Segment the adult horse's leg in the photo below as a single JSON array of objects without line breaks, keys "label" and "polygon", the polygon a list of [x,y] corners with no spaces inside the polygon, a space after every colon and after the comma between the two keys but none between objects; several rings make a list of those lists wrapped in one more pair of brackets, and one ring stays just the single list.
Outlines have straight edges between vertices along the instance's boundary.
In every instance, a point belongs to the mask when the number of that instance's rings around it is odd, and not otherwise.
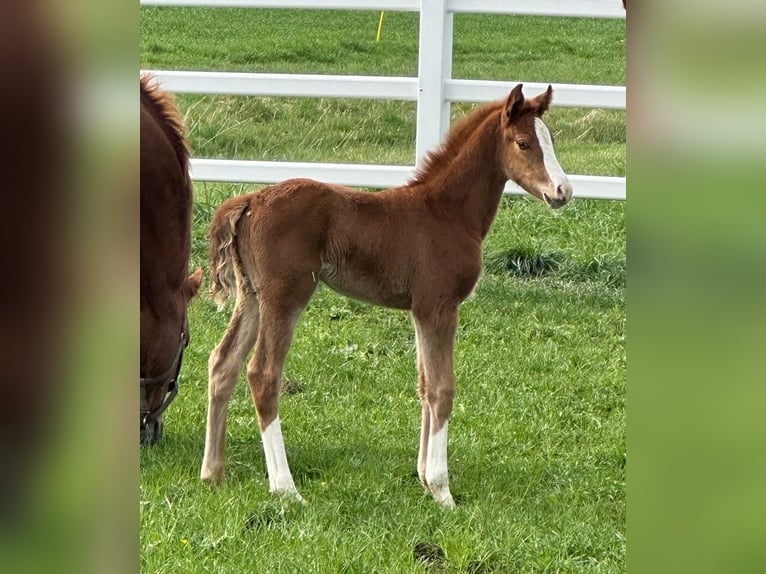
[{"label": "adult horse's leg", "polygon": [[291,343],[294,330],[301,313],[317,285],[313,281],[299,285],[290,285],[285,281],[282,286],[291,301],[272,302],[266,299],[261,299],[261,321],[254,355],[248,366],[247,378],[258,416],[268,475],[270,491],[280,494],[290,494],[300,501],[303,501],[295,486],[287,459],[278,410],[278,406],[283,365]]},{"label": "adult horse's leg", "polygon": [[[454,508],[455,504],[449,489],[447,454],[447,437],[448,421],[451,414],[455,387],[453,367],[454,340],[457,323],[457,305],[424,311],[413,308],[413,315],[417,324],[419,353],[422,357],[422,363],[425,376],[425,396],[427,408],[423,408],[423,415],[428,417],[428,422],[423,422],[422,431],[427,426],[425,473],[425,483],[436,501],[447,508]],[[424,442],[421,436],[421,447]],[[419,461],[423,458],[420,452]]]},{"label": "adult horse's leg", "polygon": [[204,455],[200,475],[203,480],[219,481],[223,476],[226,433],[226,420],[230,398],[245,359],[255,344],[259,322],[259,311],[258,300],[255,294],[240,291],[228,328],[220,342],[211,354],[208,362],[209,374],[209,401]]}]

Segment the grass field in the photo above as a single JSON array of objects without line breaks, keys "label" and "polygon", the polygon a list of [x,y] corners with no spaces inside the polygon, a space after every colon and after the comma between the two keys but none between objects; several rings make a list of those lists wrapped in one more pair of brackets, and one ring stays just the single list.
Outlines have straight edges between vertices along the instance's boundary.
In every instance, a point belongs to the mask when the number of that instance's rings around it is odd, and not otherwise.
[{"label": "grass field", "polygon": [[[179,396],[167,412],[164,443],[141,451],[141,569],[146,572],[473,572],[625,572],[625,300],[626,260],[624,203],[578,200],[556,214],[531,198],[505,198],[485,247],[485,270],[474,295],[462,305],[456,350],[457,397],[449,434],[451,485],[458,507],[453,513],[438,508],[418,484],[415,470],[420,412],[415,390],[414,333],[407,314],[356,303],[321,287],[300,321],[286,367],[281,416],[290,465],[307,507],[269,495],[255,414],[246,384],[238,385],[230,406],[226,482],[212,489],[197,479],[204,440],[207,358],[229,321],[203,294],[191,306],[192,343],[186,353]],[[141,8],[141,68],[416,75],[417,63],[417,14],[386,13],[382,41],[375,43],[378,12],[350,12]],[[415,107],[408,103],[347,100],[179,96],[195,155],[202,157],[413,164]],[[625,84],[625,22],[459,15],[455,19],[454,77],[613,84]],[[570,173],[625,175],[625,113],[555,108],[548,115],[562,166]],[[223,199],[250,187],[197,183],[192,262],[207,269],[206,234],[212,212]],[[456,116],[469,106],[454,106]]]}]

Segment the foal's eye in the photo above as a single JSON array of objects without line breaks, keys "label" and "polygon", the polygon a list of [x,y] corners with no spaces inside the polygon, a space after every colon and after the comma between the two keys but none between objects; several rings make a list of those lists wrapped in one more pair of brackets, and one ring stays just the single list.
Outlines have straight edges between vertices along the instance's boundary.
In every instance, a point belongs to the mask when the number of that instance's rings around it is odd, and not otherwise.
[{"label": "foal's eye", "polygon": [[520,140],[518,140],[517,143],[518,147],[523,150],[529,149],[529,145],[526,141]]}]

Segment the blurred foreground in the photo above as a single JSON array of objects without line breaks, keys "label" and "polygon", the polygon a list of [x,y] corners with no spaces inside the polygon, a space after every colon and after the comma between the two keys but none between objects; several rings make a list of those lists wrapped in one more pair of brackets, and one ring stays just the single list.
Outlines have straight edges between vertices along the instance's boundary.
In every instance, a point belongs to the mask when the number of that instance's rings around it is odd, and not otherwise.
[{"label": "blurred foreground", "polygon": [[[629,274],[629,572],[755,572],[764,561],[764,411],[766,397],[761,349],[765,336],[766,238],[763,233],[766,82],[762,76],[766,12],[762,2],[681,0],[632,4],[628,20],[630,177]],[[2,93],[4,185],[2,336],[2,511],[0,559],[5,571],[75,573],[138,570],[138,442],[135,426],[138,286],[137,85],[138,5],[90,0],[30,0],[2,5],[0,19],[4,84]]]},{"label": "blurred foreground", "polygon": [[139,7],[110,2],[25,0],[0,7],[0,54],[4,77],[0,109],[3,115],[4,218],[0,230],[3,270],[0,312],[0,355],[3,367],[0,502],[0,561],[5,572],[136,572],[138,563],[138,451],[134,415],[137,398],[134,363],[138,355],[137,303],[138,293],[138,138],[136,49]]}]

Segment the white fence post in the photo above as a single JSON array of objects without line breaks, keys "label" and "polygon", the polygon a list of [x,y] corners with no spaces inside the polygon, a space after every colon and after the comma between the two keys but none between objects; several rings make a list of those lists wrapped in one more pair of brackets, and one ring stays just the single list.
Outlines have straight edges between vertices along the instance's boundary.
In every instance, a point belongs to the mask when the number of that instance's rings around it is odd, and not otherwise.
[{"label": "white fence post", "polygon": [[417,107],[416,150],[416,164],[420,165],[427,152],[437,146],[450,126],[450,103],[445,96],[445,80],[451,78],[453,33],[453,14],[447,11],[447,0],[421,0],[419,32],[418,96]]}]

